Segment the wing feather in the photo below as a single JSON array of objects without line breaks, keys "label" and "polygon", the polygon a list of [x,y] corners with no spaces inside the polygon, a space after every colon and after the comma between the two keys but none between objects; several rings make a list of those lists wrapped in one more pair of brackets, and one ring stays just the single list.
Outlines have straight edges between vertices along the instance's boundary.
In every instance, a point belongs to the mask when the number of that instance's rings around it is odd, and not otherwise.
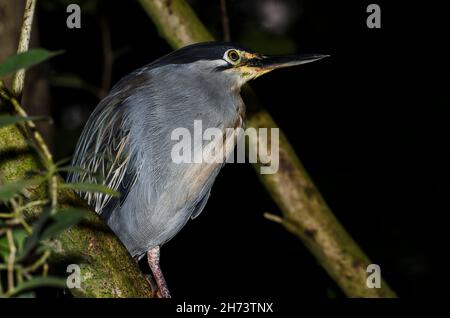
[{"label": "wing feather", "polygon": [[117,199],[102,193],[79,193],[97,213],[107,217],[116,207],[124,202],[127,195],[135,183],[141,167],[136,164],[136,154],[129,141],[129,128],[127,124],[127,106],[126,101],[132,92],[124,79],[116,85],[108,96],[101,101],[90,117],[85,127],[77,145],[72,163],[73,166],[81,167],[86,173],[75,172],[69,173],[68,182],[94,183],[104,185],[121,193],[121,197]]}]

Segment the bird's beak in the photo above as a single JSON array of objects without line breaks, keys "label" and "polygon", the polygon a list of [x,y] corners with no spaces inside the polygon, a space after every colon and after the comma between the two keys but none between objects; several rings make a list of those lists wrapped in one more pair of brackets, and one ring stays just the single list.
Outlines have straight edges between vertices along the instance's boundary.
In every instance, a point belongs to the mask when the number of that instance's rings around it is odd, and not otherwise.
[{"label": "bird's beak", "polygon": [[256,76],[257,77],[271,71],[275,69],[293,66],[300,65],[316,61],[330,56],[329,55],[309,54],[300,54],[302,55],[282,56],[262,56],[256,57],[249,59],[246,65],[248,68],[252,69]]}]

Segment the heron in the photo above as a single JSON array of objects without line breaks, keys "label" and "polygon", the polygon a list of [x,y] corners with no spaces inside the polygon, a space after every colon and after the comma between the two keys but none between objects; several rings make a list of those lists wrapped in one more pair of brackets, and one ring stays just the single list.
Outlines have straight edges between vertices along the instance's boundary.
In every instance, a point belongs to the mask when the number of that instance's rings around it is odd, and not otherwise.
[{"label": "heron", "polygon": [[[196,218],[203,210],[208,200],[214,181],[225,162],[175,162],[171,156],[174,140],[170,137],[176,128],[182,127],[192,131],[195,121],[201,120],[204,128],[213,127],[225,132],[229,128],[242,128],[245,124],[245,105],[240,95],[241,87],[249,81],[275,69],[303,64],[319,60],[328,55],[308,54],[285,56],[266,56],[236,44],[225,42],[207,42],[190,45],[174,51],[136,70],[122,78],[99,103],[89,118],[80,137],[75,150],[72,165],[83,169],[68,174],[68,182],[101,184],[120,192],[120,198],[102,193],[80,193],[117,236],[136,261],[146,256],[159,296],[165,298],[171,297],[160,264],[160,248],[180,231],[190,219]],[[232,150],[237,138],[227,138],[227,148]],[[225,157],[231,155],[229,150],[221,155]],[[200,148],[193,146],[194,153]],[[226,142],[218,139],[217,143]]]}]

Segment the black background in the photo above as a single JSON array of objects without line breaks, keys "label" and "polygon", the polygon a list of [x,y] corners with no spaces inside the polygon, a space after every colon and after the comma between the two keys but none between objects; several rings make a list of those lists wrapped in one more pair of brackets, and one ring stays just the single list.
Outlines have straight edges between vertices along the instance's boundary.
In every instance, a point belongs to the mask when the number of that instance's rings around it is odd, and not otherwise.
[{"label": "black background", "polygon": [[[382,29],[367,29],[366,22],[368,1],[281,1],[290,7],[292,22],[282,31],[267,30],[258,8],[267,1],[228,0],[232,40],[265,53],[305,52],[331,54],[329,59],[295,68],[276,71],[251,83],[259,98],[288,137],[304,165],[337,217],[375,263],[380,264],[383,276],[401,297],[426,296],[439,287],[445,274],[439,255],[445,254],[444,240],[447,226],[443,219],[449,211],[447,198],[449,190],[448,145],[450,110],[449,86],[448,13],[439,2],[377,1],[381,8]],[[343,297],[342,293],[297,238],[289,234],[278,225],[263,219],[263,212],[280,213],[249,164],[230,164],[224,168],[217,180],[210,199],[202,215],[190,223],[162,249],[162,268],[174,296],[224,296],[235,295],[270,296]],[[171,51],[136,1],[100,1],[95,10],[82,1],[82,28],[70,30],[65,27],[66,17],[64,2],[42,1],[38,8],[39,29],[41,46],[50,49],[65,49],[65,54],[54,59],[47,66],[48,77],[70,72],[97,86],[102,72],[102,51],[99,21],[104,16],[110,27],[113,49],[121,51],[114,64],[113,83],[129,72]],[[85,90],[61,87],[56,81],[51,89],[53,114],[56,131],[55,147],[58,158],[70,155],[87,117],[98,102],[97,98]],[[217,38],[221,37],[219,1],[190,1],[201,19]]]}]

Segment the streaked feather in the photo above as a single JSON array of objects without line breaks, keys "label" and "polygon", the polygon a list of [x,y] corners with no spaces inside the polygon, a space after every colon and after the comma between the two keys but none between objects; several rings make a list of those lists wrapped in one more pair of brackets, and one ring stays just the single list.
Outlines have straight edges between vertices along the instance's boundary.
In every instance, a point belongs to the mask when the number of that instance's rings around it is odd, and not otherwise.
[{"label": "streaked feather", "polygon": [[78,143],[72,164],[74,166],[78,166],[86,170],[87,173],[73,172],[68,175],[68,182],[94,183],[104,185],[121,193],[121,197],[117,199],[102,193],[79,193],[97,213],[105,217],[121,203],[125,200],[128,193],[136,181],[139,171],[139,165],[129,165],[136,156],[129,142],[129,130],[125,108],[128,96],[133,92],[125,87],[129,85],[129,78],[125,78],[113,88],[112,93],[102,100],[88,120]]}]

